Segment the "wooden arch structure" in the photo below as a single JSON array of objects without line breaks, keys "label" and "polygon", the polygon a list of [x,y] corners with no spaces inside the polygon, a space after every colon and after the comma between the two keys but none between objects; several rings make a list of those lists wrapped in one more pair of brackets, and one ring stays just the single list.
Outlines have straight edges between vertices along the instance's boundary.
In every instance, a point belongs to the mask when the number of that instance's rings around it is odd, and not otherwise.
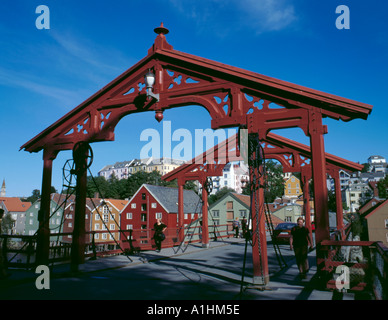
[{"label": "wooden arch structure", "polygon": [[[166,40],[167,29],[162,25],[154,30],[157,36],[147,55],[137,63],[71,111],[33,138],[20,147],[27,152],[43,152],[43,169],[37,253],[37,263],[48,264],[49,238],[48,218],[50,214],[50,193],[52,174],[52,165],[58,153],[63,150],[73,150],[77,175],[76,200],[72,255],[72,264],[76,269],[78,264],[83,263],[86,186],[86,170],[90,143],[101,141],[114,141],[114,129],[121,118],[133,113],[154,111],[159,122],[165,109],[193,105],[200,105],[208,111],[211,117],[211,129],[238,127],[247,129],[249,135],[255,135],[262,139],[266,138],[269,132],[274,129],[300,127],[310,139],[312,170],[315,194],[316,224],[316,240],[318,244],[329,237],[324,138],[327,129],[322,123],[322,118],[329,117],[336,120],[350,121],[354,119],[366,119],[371,112],[372,106],[269,77],[175,50]],[[158,99],[148,97],[144,77],[151,70],[155,75],[156,80],[152,91],[159,95]]]}]

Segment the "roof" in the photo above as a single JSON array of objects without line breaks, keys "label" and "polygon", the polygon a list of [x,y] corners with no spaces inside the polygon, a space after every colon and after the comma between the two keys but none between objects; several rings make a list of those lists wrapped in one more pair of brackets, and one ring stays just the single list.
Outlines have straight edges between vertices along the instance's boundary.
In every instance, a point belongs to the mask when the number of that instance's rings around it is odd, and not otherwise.
[{"label": "roof", "polygon": [[122,211],[129,201],[130,200],[113,199],[104,199],[105,203],[109,203],[113,206],[120,212]]},{"label": "roof", "polygon": [[362,214],[361,217],[367,219],[377,212],[380,209],[388,204],[388,199],[385,199],[387,200],[378,203],[374,206]]},{"label": "roof", "polygon": [[17,197],[0,197],[0,202],[3,202],[8,212],[24,212],[32,205],[31,202],[25,202],[21,201],[21,199]]},{"label": "roof", "polygon": [[[178,189],[169,187],[151,185],[149,184],[143,184],[138,191],[145,187],[152,195],[165,209],[169,213],[178,213]],[[200,213],[202,209],[200,201],[201,201],[200,197],[192,190],[188,190],[184,189],[183,195],[184,205],[184,213]],[[135,197],[133,195],[132,199]]]},{"label": "roof", "polygon": [[[367,104],[344,98],[260,74],[175,50],[168,44],[164,34],[159,34],[156,38],[154,44],[149,50],[148,55],[68,113],[19,148],[31,152],[37,152],[51,145],[60,150],[71,149],[73,141],[64,139],[64,135],[89,113],[94,112],[96,108],[104,103],[110,104],[110,100],[115,96],[121,94],[123,82],[129,80],[138,80],[139,76],[149,68],[153,62],[157,61],[158,65],[163,64],[169,67],[182,68],[200,73],[205,77],[212,77],[225,81],[233,82],[237,86],[271,97],[278,97],[273,99],[275,103],[281,99],[283,103],[295,107],[302,108],[308,106],[319,107],[324,117],[329,117],[339,120],[348,121],[359,118],[367,119],[372,110],[372,106]],[[91,131],[88,136],[82,136],[77,138],[91,142],[113,140],[114,136],[112,131],[104,135],[105,131],[95,131],[89,121]],[[133,108],[125,110],[126,114],[139,111],[134,104],[135,100],[131,101],[125,100],[124,104]],[[109,126],[113,129],[122,115],[117,115],[115,119],[112,115],[109,121],[118,121]]]}]

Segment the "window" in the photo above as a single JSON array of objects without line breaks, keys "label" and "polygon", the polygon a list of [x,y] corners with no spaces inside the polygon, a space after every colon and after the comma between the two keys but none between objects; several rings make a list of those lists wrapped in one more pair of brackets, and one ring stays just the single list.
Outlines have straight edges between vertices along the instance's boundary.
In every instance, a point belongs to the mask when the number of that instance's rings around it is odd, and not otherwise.
[{"label": "window", "polygon": [[126,227],[127,230],[132,230],[133,229],[133,225],[131,224],[127,224]]},{"label": "window", "polygon": [[155,217],[156,215],[156,219],[162,219],[162,213],[156,213]]},{"label": "window", "polygon": [[132,215],[133,217],[132,212],[128,212],[126,215],[127,220],[128,219],[132,219]]},{"label": "window", "polygon": [[143,203],[145,204],[141,204],[141,210],[143,211],[147,211],[147,204]]},{"label": "window", "polygon": [[227,202],[227,209],[233,209],[233,203],[234,202],[231,201]]},{"label": "window", "polygon": [[136,203],[132,203],[131,206],[131,208],[136,208]]},{"label": "window", "polygon": [[72,227],[72,223],[70,221],[68,224],[69,229],[70,228]]},{"label": "window", "polygon": [[104,222],[108,222],[109,218],[109,215],[108,214],[104,214],[103,216],[103,220]]},{"label": "window", "polygon": [[240,216],[241,218],[246,217],[246,210],[240,210]]},{"label": "window", "polygon": [[147,220],[147,214],[141,214],[141,221],[146,222]]},{"label": "window", "polygon": [[95,220],[100,220],[100,215],[98,214],[95,215]]},{"label": "window", "polygon": [[142,200],[146,200],[146,194],[144,193],[142,193]]},{"label": "window", "polygon": [[157,203],[152,203],[151,206],[151,208],[156,208],[157,207]]},{"label": "window", "polygon": [[110,224],[110,230],[115,230],[115,224]]},{"label": "window", "polygon": [[219,210],[212,210],[213,217],[219,217]]},{"label": "window", "polygon": [[102,234],[102,239],[107,239],[107,234],[105,233]]},{"label": "window", "polygon": [[95,230],[99,230],[100,228],[99,229],[100,225],[96,223],[95,226],[94,230],[95,228]]},{"label": "window", "polygon": [[387,228],[388,230],[388,219],[385,219],[385,228]]}]

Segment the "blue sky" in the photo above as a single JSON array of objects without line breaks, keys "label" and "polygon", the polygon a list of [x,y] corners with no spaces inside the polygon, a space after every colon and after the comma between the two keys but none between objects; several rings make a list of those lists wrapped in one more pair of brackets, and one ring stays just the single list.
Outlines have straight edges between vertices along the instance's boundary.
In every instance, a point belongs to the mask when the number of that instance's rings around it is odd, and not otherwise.
[{"label": "blue sky", "polygon": [[[34,154],[18,150],[21,146],[145,56],[156,36],[152,30],[163,22],[170,31],[166,39],[175,49],[276,78],[373,105],[373,111],[367,120],[356,120],[347,123],[331,120],[324,120],[330,132],[325,136],[325,151],[355,162],[366,162],[370,155],[381,155],[388,158],[387,125],[388,106],[386,100],[388,66],[388,25],[387,21],[388,3],[379,0],[361,1],[330,0],[322,1],[300,0],[162,0],[136,1],[132,0],[98,1],[48,0],[2,0],[0,4],[0,75],[1,145],[0,180],[6,180],[7,196],[30,196],[33,189],[41,189],[42,153]],[[91,170],[94,175],[105,165],[138,157],[141,149],[147,142],[140,142],[140,133],[147,128],[159,129],[163,126],[155,121],[153,112],[125,117],[116,128],[116,141],[92,144],[94,160]],[[192,131],[197,128],[210,128],[210,117],[203,108],[195,106],[165,111],[164,119],[171,122],[172,130],[186,128]],[[66,160],[71,158],[71,152],[61,152],[53,164],[53,184],[58,190],[62,190],[62,168]],[[335,12],[338,5],[347,5],[350,10],[350,30],[338,30],[334,24],[338,16]],[[34,10],[42,3],[50,8],[50,30],[39,30],[34,23],[39,16]],[[298,128],[277,133],[304,143],[309,141]]]}]

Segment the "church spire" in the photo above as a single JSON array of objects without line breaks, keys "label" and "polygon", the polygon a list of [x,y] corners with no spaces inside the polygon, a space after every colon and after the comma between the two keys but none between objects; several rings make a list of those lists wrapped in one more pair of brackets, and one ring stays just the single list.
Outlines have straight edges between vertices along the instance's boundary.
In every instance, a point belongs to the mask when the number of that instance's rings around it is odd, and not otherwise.
[{"label": "church spire", "polygon": [[1,188],[0,195],[1,197],[5,197],[6,195],[6,190],[5,179],[3,179],[2,187]]}]

